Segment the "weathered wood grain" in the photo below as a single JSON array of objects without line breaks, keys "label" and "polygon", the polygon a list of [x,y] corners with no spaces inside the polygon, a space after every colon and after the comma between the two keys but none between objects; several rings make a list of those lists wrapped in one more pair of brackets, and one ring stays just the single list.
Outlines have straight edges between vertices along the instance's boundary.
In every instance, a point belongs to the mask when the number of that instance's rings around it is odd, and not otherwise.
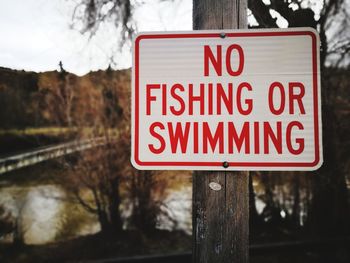
[{"label": "weathered wood grain", "polygon": [[[249,232],[249,197],[248,192],[249,172],[204,172],[195,172],[193,176],[193,262],[198,263],[247,263],[249,260],[248,254]],[[247,0],[219,0],[215,1],[207,0],[193,0],[193,29],[225,29],[246,28],[247,24],[246,9],[247,11]],[[209,183],[217,183],[220,187],[210,187]]]}]

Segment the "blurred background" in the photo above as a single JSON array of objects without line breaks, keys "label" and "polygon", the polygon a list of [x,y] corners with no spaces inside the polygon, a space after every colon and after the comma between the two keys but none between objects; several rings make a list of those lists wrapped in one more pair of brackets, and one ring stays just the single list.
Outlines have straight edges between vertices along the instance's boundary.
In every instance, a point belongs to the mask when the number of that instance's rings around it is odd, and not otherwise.
[{"label": "blurred background", "polygon": [[[14,0],[10,1],[0,0],[0,248],[0,262],[157,262],[190,262],[192,243],[192,172],[174,171],[139,171],[132,168],[130,162],[130,96],[131,74],[131,41],[135,33],[143,31],[192,30],[192,0]],[[250,177],[250,224],[251,262],[350,262],[350,0],[249,0],[247,13],[250,28],[262,28],[310,26],[319,30],[321,41],[322,100],[324,165],[316,172],[251,172]],[[136,261],[135,256],[141,256],[145,261]],[[133,261],[122,261],[127,257],[134,257]]]}]

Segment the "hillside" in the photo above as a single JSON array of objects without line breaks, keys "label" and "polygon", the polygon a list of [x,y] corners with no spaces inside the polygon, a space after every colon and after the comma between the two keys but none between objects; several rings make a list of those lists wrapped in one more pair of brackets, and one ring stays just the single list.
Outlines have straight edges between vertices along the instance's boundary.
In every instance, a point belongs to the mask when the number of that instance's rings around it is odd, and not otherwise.
[{"label": "hillside", "polygon": [[113,70],[91,72],[81,77],[75,75],[67,72],[60,72],[54,71],[39,73],[14,70],[0,67],[0,129],[21,129],[29,127],[37,128],[54,126],[59,127],[86,126],[99,125],[107,117],[111,123],[107,124],[111,126],[115,125],[122,113],[128,114],[130,86],[130,70],[113,71]]}]

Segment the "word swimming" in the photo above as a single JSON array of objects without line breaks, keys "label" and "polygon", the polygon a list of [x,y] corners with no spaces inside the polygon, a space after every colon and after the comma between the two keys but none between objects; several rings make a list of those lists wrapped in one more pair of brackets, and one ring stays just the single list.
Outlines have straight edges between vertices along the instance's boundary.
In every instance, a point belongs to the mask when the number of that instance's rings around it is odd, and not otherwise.
[{"label": "word swimming", "polygon": [[[148,145],[149,150],[154,154],[162,154],[169,143],[172,153],[179,153],[206,154],[216,152],[220,154],[229,153],[229,154],[240,153],[248,154],[252,153],[257,154],[268,154],[275,152],[282,154],[284,150],[296,156],[304,151],[305,143],[303,138],[293,138],[292,133],[297,132],[304,129],[302,123],[295,121],[289,122],[285,128],[280,120],[273,124],[266,122],[244,122],[240,129],[237,128],[234,122],[220,122],[214,127],[207,122],[168,122],[164,123],[160,122],[155,122],[150,125],[149,132],[155,138],[156,142]],[[287,145],[284,149],[283,145]]]}]

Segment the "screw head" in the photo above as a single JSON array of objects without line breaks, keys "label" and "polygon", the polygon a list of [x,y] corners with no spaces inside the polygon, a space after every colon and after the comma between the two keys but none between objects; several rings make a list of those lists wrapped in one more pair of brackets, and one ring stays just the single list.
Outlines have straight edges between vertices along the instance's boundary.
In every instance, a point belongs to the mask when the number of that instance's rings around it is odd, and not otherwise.
[{"label": "screw head", "polygon": [[226,168],[230,167],[229,166],[229,163],[226,161],[223,162],[223,167]]},{"label": "screw head", "polygon": [[223,31],[221,34],[220,32],[220,37],[223,38],[227,37],[226,36],[226,35]]}]

